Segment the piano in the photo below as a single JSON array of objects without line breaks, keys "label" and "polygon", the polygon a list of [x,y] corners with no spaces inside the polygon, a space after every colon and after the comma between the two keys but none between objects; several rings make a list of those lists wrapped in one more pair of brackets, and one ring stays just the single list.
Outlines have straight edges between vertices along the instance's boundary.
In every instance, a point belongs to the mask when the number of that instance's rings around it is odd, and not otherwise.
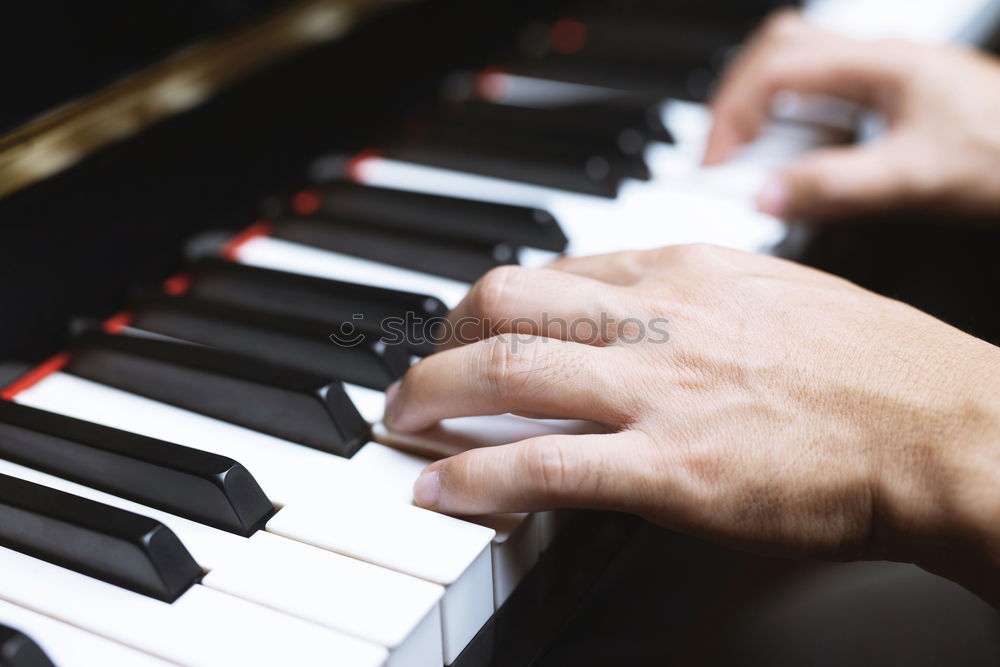
[{"label": "piano", "polygon": [[[541,265],[557,256],[703,242],[795,257],[801,232],[754,210],[752,197],[769,172],[819,143],[844,140],[858,128],[858,114],[822,100],[784,98],[770,127],[729,164],[707,169],[698,164],[710,120],[704,103],[723,66],[775,2],[655,0],[464,3],[453,0],[244,0],[232,2],[71,3],[52,0],[11,10],[19,36],[3,47],[6,64],[18,71],[0,112],[0,398],[0,666],[326,664],[347,667],[545,665],[549,647],[639,525],[632,517],[588,512],[453,518],[412,506],[411,483],[432,458],[545,433],[588,430],[589,424],[503,416],[449,420],[419,437],[393,434],[380,425],[385,390],[416,359],[433,351],[435,323],[481,275],[506,264]],[[860,37],[899,36],[928,41],[983,44],[992,34],[1000,8],[995,0],[813,0],[803,8],[815,22]]]}]

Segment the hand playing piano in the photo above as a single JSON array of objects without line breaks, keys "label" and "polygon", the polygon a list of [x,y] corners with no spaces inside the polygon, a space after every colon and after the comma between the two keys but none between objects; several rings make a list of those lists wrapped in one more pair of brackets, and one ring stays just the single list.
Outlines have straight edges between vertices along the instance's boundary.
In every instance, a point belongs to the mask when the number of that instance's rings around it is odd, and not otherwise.
[{"label": "hand playing piano", "polygon": [[552,436],[468,452],[432,464],[414,487],[418,504],[452,514],[535,511],[564,507],[613,509],[634,512],[669,527],[760,552],[839,559],[909,560],[994,594],[1000,589],[972,578],[1000,560],[1000,350],[901,303],[878,296],[841,279],[784,260],[708,246],[676,246],[652,251],[560,260],[546,269],[500,268],[484,277],[449,317],[462,339],[416,365],[389,394],[385,423],[394,431],[417,432],[444,418],[510,412],[528,416],[589,419],[604,426],[605,434]]},{"label": "hand playing piano", "polygon": [[786,219],[820,220],[892,209],[923,210],[980,216],[1000,214],[1000,63],[995,58],[954,47],[927,46],[895,40],[858,42],[812,27],[796,12],[784,12],[774,15],[729,69],[712,104],[714,123],[704,160],[708,165],[722,162],[758,133],[768,116],[773,96],[780,91],[827,95],[846,99],[877,111],[888,127],[884,136],[859,146],[827,148],[812,152],[775,177],[759,192],[759,209]]}]

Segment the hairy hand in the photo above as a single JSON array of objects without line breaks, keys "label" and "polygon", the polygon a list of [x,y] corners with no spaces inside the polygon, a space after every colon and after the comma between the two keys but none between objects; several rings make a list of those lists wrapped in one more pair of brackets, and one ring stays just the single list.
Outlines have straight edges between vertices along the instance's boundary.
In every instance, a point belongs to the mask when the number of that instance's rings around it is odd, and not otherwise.
[{"label": "hairy hand", "polygon": [[510,412],[531,416],[588,419],[603,425],[607,433],[544,437],[465,453],[432,464],[414,487],[417,504],[454,514],[535,511],[564,507],[606,508],[637,513],[663,525],[762,552],[847,559],[886,558],[917,561],[952,575],[949,558],[966,565],[1000,525],[1000,494],[994,486],[1000,466],[1000,353],[993,347],[901,303],[877,296],[841,279],[779,259],[707,246],[680,246],[651,251],[562,260],[546,269],[499,268],[480,281],[451,316],[465,338],[415,365],[390,393],[385,417],[387,428],[416,433],[445,418]]},{"label": "hairy hand", "polygon": [[872,108],[886,120],[887,134],[864,145],[818,149],[775,176],[761,192],[757,204],[763,211],[789,219],[819,220],[891,209],[930,210],[981,216],[1000,214],[1000,63],[992,57],[953,47],[927,46],[895,40],[856,42],[810,26],[797,12],[785,11],[772,17],[731,66],[712,104],[714,122],[705,156],[706,165],[722,162],[757,134],[769,115],[772,98],[780,91],[836,96]]}]

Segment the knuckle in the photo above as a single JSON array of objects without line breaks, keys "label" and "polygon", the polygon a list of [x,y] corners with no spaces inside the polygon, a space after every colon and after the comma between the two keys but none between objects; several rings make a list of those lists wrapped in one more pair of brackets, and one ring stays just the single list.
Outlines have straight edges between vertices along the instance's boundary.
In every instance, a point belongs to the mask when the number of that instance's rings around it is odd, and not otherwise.
[{"label": "knuckle", "polygon": [[899,86],[919,76],[933,67],[938,58],[927,58],[927,51],[913,43],[899,38],[882,38],[871,44],[871,53],[878,59],[881,69],[888,74],[892,84]]},{"label": "knuckle", "polygon": [[765,22],[763,29],[763,34],[770,39],[779,40],[784,40],[798,36],[802,31],[804,24],[799,13],[792,9],[785,8],[776,11],[769,15]]},{"label": "knuckle", "polygon": [[703,243],[694,243],[667,247],[663,249],[664,259],[669,262],[685,267],[696,267],[703,266],[709,263],[715,263],[721,254],[722,249],[711,244]]},{"label": "knuckle", "polygon": [[912,66],[914,59],[922,60],[923,49],[918,48],[914,43],[904,39],[895,37],[885,37],[877,40],[872,44],[872,48],[883,58],[887,58],[892,59],[893,64],[900,64],[908,61]]},{"label": "knuckle", "polygon": [[547,496],[559,495],[566,486],[566,482],[568,475],[568,458],[560,442],[552,440],[538,440],[526,449],[526,468],[530,478],[537,487]]},{"label": "knuckle", "polygon": [[475,310],[481,314],[501,313],[506,312],[515,297],[516,287],[525,269],[514,266],[501,266],[491,270],[480,279],[472,289],[471,298]]},{"label": "knuckle", "polygon": [[532,342],[520,342],[516,347],[502,337],[494,337],[484,343],[482,362],[483,366],[482,375],[495,395],[502,396],[517,392],[521,386],[527,382],[535,369],[537,352],[537,346]]}]

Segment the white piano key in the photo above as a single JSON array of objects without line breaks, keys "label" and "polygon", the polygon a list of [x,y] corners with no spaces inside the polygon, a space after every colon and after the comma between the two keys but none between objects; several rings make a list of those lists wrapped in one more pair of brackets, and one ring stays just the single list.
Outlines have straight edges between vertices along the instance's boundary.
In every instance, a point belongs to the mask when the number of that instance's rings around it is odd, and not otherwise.
[{"label": "white piano key", "polygon": [[229,560],[224,566],[213,569],[203,580],[204,585],[283,611],[386,647],[390,652],[388,664],[392,667],[433,667],[443,663],[441,615],[438,603],[444,592],[440,586],[361,561],[265,532],[258,532],[248,540],[253,548],[245,550],[243,557]]},{"label": "white piano key", "polygon": [[[373,436],[381,442],[427,454],[438,458],[454,455],[469,449],[507,444],[545,435],[600,432],[600,427],[592,423],[575,420],[546,420],[528,419],[512,415],[447,419],[429,431],[419,434],[401,434],[390,432],[379,422],[374,427]],[[498,532],[493,544],[493,571],[495,605],[499,608],[538,560],[539,556],[551,542],[561,524],[550,511],[534,514],[510,514],[478,519]],[[387,474],[398,475],[412,484],[428,461],[414,455],[408,465],[398,455],[391,461],[384,461],[375,453],[367,455],[369,461]]]},{"label": "white piano key", "polygon": [[690,188],[687,183],[625,181],[618,198],[614,200],[560,191],[394,160],[372,157],[363,161],[356,170],[362,181],[370,184],[451,196],[462,196],[495,202],[542,207],[554,214],[570,240],[569,255],[585,255],[624,250],[645,249],[680,243],[704,242],[753,251],[771,248],[785,235],[785,227],[778,220],[752,210],[745,201],[720,197],[708,188]]},{"label": "white piano key", "polygon": [[[207,586],[384,646],[393,652],[391,663],[397,663],[395,652],[399,649],[410,665],[431,666],[441,664],[442,654],[438,602],[444,592],[440,586],[357,560],[260,531],[249,539],[219,530],[15,464],[0,460],[0,473],[26,480],[152,518],[169,527],[208,573],[202,583]],[[427,642],[427,632],[438,638],[437,645]],[[412,647],[422,647],[422,656]]]},{"label": "white piano key", "polygon": [[0,623],[17,629],[31,637],[57,667],[92,667],[96,665],[128,665],[132,667],[167,667],[171,664],[160,659],[54,619],[7,602],[0,601]]},{"label": "white piano key", "polygon": [[604,87],[538,78],[511,74],[501,71],[488,71],[479,74],[476,78],[475,84],[479,95],[490,102],[513,106],[548,107],[610,100],[627,94],[626,92]]},{"label": "white piano key", "polygon": [[[349,385],[348,392],[354,402],[367,405],[366,418],[374,422],[373,433],[375,440],[393,448],[364,448],[353,459],[359,467],[375,471],[380,481],[387,485],[386,494],[399,492],[401,501],[409,502],[413,483],[431,460],[455,455],[469,449],[507,444],[543,435],[592,433],[600,431],[600,426],[585,421],[528,419],[513,415],[458,418],[445,420],[429,431],[419,434],[399,434],[388,431],[381,422],[384,403],[384,393]],[[566,513],[543,512],[535,514],[515,514],[478,517],[473,520],[497,531],[492,546],[494,578],[494,598],[497,609],[502,605],[555,537],[566,518]],[[401,449],[415,453],[406,454]]]},{"label": "white piano key", "polygon": [[358,181],[366,184],[453,197],[460,197],[546,209],[554,196],[562,195],[579,199],[584,202],[603,202],[605,198],[589,195],[565,192],[531,184],[509,181],[492,177],[475,175],[443,168],[426,166],[383,157],[371,156],[358,161],[351,173]]},{"label": "white piano key", "polygon": [[[517,515],[478,517],[471,520],[494,530],[496,534],[492,542],[494,604],[498,609],[535,563],[551,538],[547,516]],[[447,420],[441,430],[441,440],[425,436],[405,440],[408,447],[437,458],[457,453],[467,448],[501,444],[558,431],[563,427],[561,422],[523,419],[512,415]],[[412,501],[412,485],[432,459],[391,448],[367,446],[360,451],[351,460],[358,470],[367,471],[381,488],[378,495],[383,499],[393,498],[402,504]],[[353,385],[347,385],[348,393],[367,420],[381,422],[384,405],[384,393]],[[388,437],[382,443],[399,446],[404,444],[404,440]],[[384,427],[376,423],[376,433],[385,433]]]},{"label": "white piano key", "polygon": [[[445,664],[453,662],[494,611],[492,573],[491,544],[494,534],[492,530],[406,505],[367,505],[363,511],[330,513],[329,508],[301,503],[284,507],[268,524],[268,531],[336,552],[349,552],[356,557],[446,586],[441,608]],[[355,508],[368,502],[364,498],[343,497],[341,502]],[[455,535],[458,529],[464,530],[464,537]]]},{"label": "white piano key", "polygon": [[266,268],[289,271],[321,278],[364,283],[386,288],[429,294],[437,297],[450,306],[455,306],[468,291],[469,284],[416,271],[277,239],[265,237],[256,237],[242,244],[233,251],[234,258],[241,263]]},{"label": "white piano key", "polygon": [[[489,618],[493,605],[490,546],[494,530],[401,503],[402,488],[395,488],[377,469],[367,470],[344,459],[62,373],[55,373],[17,396],[20,403],[235,458],[247,467],[273,502],[282,507],[266,530],[447,586],[442,608],[446,654],[450,650],[455,654],[475,633],[468,628]],[[419,549],[408,541],[417,537],[423,541]],[[374,442],[361,449],[385,448]],[[412,494],[412,480],[405,484],[406,492]],[[333,511],[347,506],[351,512]]]},{"label": "white piano key", "polygon": [[349,397],[365,420],[371,424],[381,421],[383,415],[385,404],[385,393],[381,391],[353,384],[345,383],[344,387]]},{"label": "white piano key", "polygon": [[64,622],[95,634],[167,660],[186,665],[252,665],[271,666],[277,664],[314,665],[329,664],[335,655],[336,665],[358,667],[378,667],[386,663],[389,653],[382,647],[197,584],[172,604],[167,604],[5,548],[0,548],[0,599]]},{"label": "white piano key", "polygon": [[[495,608],[499,608],[536,562],[544,546],[542,542],[544,532],[541,527],[542,517],[528,514],[512,514],[476,517],[469,520],[494,530],[496,534],[491,544],[493,575],[493,595]],[[401,489],[410,488],[431,460],[423,457],[385,448],[360,451],[356,457],[359,466],[377,471],[388,487],[399,490],[400,501],[410,502],[412,494]],[[430,449],[434,449],[437,443],[431,443]],[[491,418],[480,418],[490,422]],[[493,422],[500,421],[492,417]]]}]

